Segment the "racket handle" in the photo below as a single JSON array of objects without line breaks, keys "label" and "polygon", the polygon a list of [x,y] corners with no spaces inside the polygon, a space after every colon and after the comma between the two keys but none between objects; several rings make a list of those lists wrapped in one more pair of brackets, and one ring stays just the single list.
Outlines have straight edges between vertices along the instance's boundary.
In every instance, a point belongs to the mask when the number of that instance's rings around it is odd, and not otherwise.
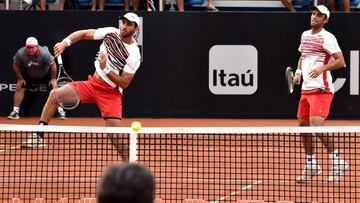
[{"label": "racket handle", "polygon": [[59,56],[57,56],[58,65],[59,64],[63,64],[62,58],[60,54]]}]

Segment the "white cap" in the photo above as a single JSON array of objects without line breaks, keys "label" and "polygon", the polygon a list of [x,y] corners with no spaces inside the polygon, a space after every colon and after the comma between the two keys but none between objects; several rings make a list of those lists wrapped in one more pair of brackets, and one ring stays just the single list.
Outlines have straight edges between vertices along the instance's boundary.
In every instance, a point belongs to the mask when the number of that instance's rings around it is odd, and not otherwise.
[{"label": "white cap", "polygon": [[38,40],[34,37],[28,37],[26,41],[26,46],[29,47],[33,47],[38,46]]},{"label": "white cap", "polygon": [[326,6],[322,5],[317,5],[319,6],[313,6],[311,10],[315,10],[316,9],[321,13],[325,15],[326,15],[326,16],[329,20],[330,15],[330,11],[329,10]]},{"label": "white cap", "polygon": [[139,26],[140,20],[138,16],[139,15],[137,15],[134,13],[128,12],[130,13],[127,13],[123,16],[119,18],[122,19],[126,19],[130,21],[130,22],[134,22],[138,25],[136,26]]}]

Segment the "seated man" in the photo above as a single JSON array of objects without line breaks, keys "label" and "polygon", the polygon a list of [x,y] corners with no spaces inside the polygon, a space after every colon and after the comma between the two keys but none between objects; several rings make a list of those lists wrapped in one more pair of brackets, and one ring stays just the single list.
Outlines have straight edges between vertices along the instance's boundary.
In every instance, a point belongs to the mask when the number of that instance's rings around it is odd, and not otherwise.
[{"label": "seated man", "polygon": [[[14,96],[14,103],[13,110],[8,117],[8,119],[18,119],[21,117],[19,115],[20,107],[24,98],[26,89],[30,89],[32,84],[38,84],[47,83],[49,87],[54,88],[56,84],[57,67],[53,57],[46,46],[39,46],[37,39],[33,37],[29,37],[26,41],[26,45],[18,50],[13,59],[12,67],[15,74],[18,79],[16,85],[16,90]],[[59,118],[62,119],[66,119],[65,112],[61,107],[58,108]]]}]

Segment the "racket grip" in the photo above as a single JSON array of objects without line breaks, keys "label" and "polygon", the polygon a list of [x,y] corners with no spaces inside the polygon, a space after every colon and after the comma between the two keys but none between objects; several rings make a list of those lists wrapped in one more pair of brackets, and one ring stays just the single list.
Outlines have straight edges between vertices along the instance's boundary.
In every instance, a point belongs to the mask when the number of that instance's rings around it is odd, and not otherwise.
[{"label": "racket grip", "polygon": [[57,56],[58,65],[59,64],[63,64],[62,58],[60,54],[59,56]]}]

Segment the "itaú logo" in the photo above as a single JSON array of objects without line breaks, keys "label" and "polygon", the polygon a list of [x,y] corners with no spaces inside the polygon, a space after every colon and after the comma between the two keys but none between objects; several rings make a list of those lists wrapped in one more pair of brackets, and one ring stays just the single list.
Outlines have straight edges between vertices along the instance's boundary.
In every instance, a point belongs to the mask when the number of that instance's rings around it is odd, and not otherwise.
[{"label": "ita\u00fa logo", "polygon": [[[350,95],[359,95],[359,50],[351,50],[350,53],[350,75],[349,73],[350,79]],[[332,83],[334,84],[335,92],[341,89],[345,83],[346,82],[346,78],[338,78]]]},{"label": "ita\u00fa logo", "polygon": [[209,55],[209,88],[212,93],[216,95],[251,95],[255,93],[257,89],[258,73],[258,63],[258,54],[257,50],[254,46],[248,45],[216,45],[210,48]]}]

